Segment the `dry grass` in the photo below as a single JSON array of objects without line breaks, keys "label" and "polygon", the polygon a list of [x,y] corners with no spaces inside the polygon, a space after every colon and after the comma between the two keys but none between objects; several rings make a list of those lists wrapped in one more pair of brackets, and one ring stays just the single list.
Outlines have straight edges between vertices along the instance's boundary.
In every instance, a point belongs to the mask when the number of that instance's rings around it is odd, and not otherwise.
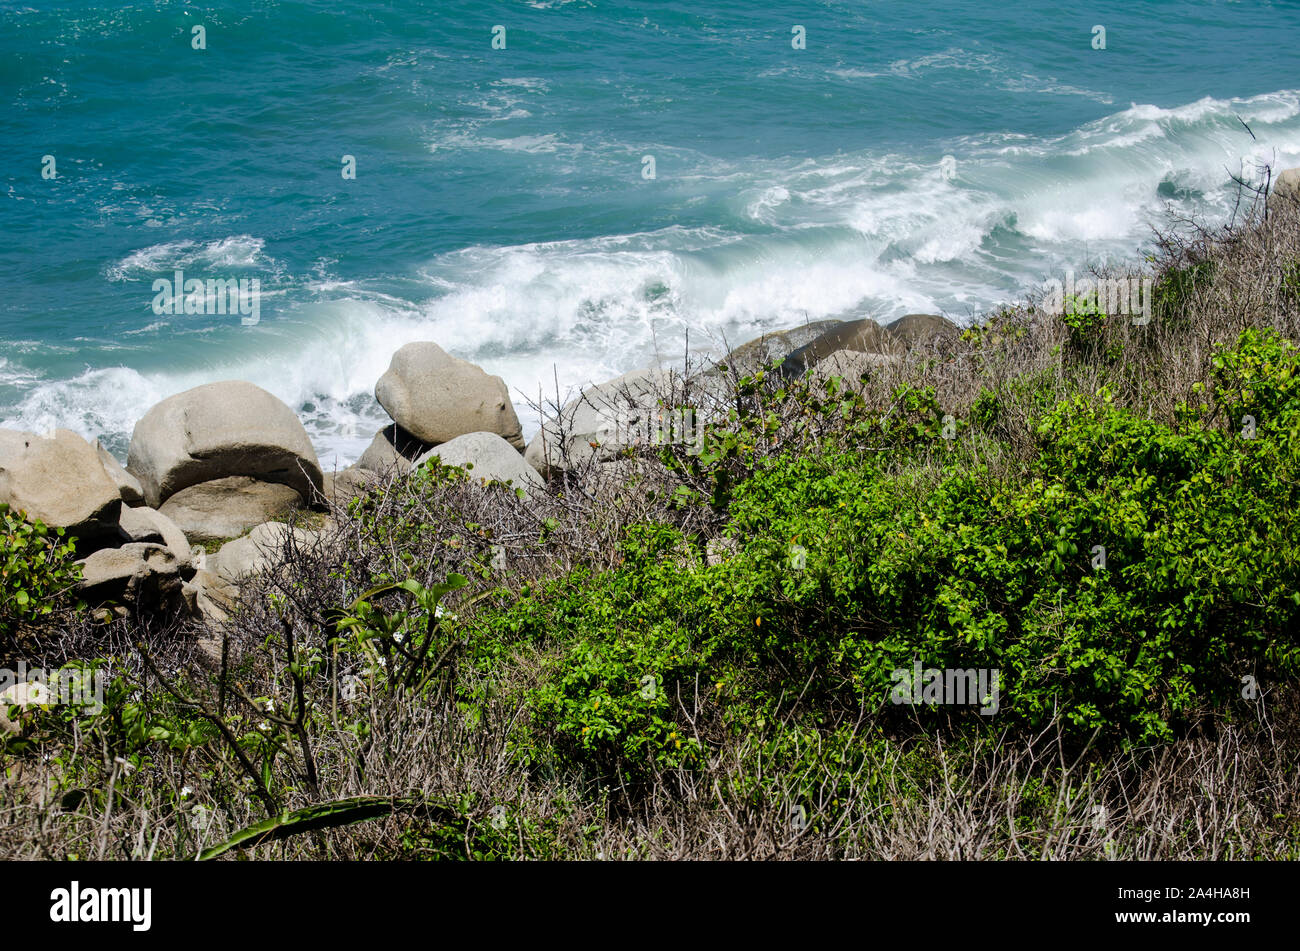
[{"label": "dry grass", "polygon": [[[425,798],[430,809],[250,848],[248,857],[268,859],[477,858],[547,859],[874,860],[986,859],[1165,860],[1296,859],[1300,846],[1296,806],[1300,783],[1295,743],[1275,746],[1257,729],[1226,727],[1210,737],[1184,738],[1157,750],[1138,750],[1103,761],[1069,754],[1050,731],[1029,739],[951,747],[941,739],[921,737],[885,747],[880,756],[851,775],[826,767],[799,777],[775,775],[755,795],[754,780],[764,769],[754,741],[734,741],[715,750],[704,769],[660,774],[635,802],[623,801],[612,791],[521,767],[509,754],[509,729],[521,711],[502,706],[471,730],[453,703],[380,704],[367,711],[375,742],[364,743],[347,730],[315,737],[324,799],[369,795]],[[204,781],[202,754],[155,757],[147,782],[126,782],[126,767],[103,750],[84,751],[104,758],[102,796],[64,792],[53,799],[33,766],[11,773],[0,784],[0,848],[7,859],[185,857],[264,817],[232,775]],[[175,805],[158,790],[192,789]],[[493,806],[505,807],[505,827],[493,827]]]}]

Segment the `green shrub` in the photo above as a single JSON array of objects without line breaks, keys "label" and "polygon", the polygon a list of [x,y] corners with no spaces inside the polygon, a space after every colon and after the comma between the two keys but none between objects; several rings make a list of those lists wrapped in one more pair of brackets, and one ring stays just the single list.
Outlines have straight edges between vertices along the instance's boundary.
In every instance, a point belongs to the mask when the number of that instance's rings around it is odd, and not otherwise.
[{"label": "green shrub", "polygon": [[561,747],[606,766],[625,761],[639,767],[687,765],[698,760],[699,747],[675,718],[676,691],[703,667],[697,631],[708,615],[704,578],[680,563],[691,556],[678,531],[662,526],[635,526],[623,547],[625,558],[623,569],[565,586],[545,622],[552,630],[562,623],[577,633],[546,668],[546,681],[534,692],[533,707],[537,726],[552,730]]},{"label": "green shrub", "polygon": [[864,706],[900,723],[955,713],[889,705],[892,672],[918,662],[933,668],[993,668],[1001,671],[1001,724],[1040,728],[1057,714],[1080,740],[1101,729],[1109,741],[1160,740],[1204,711],[1230,707],[1245,673],[1300,673],[1295,631],[1300,629],[1300,440],[1300,352],[1282,340],[1248,333],[1215,360],[1216,396],[1230,411],[1253,410],[1260,422],[1252,439],[1210,425],[1188,407],[1177,424],[1162,424],[1116,406],[1108,392],[1062,401],[1038,421],[1036,458],[1029,472],[1005,482],[960,459],[948,462],[937,483],[922,466],[902,464],[935,440],[933,394],[909,390],[899,403],[916,416],[887,464],[878,452],[804,453],[761,459],[730,493],[726,529],[736,550],[708,565],[676,528],[640,525],[628,532],[620,567],[600,574],[579,573],[525,597],[493,622],[552,644],[555,652],[536,694],[537,725],[554,730],[569,754],[603,768],[688,765],[700,755],[683,736],[682,709],[703,709],[735,730],[763,730],[794,703],[814,717]]},{"label": "green shrub", "polygon": [[1244,332],[1238,347],[1221,351],[1212,360],[1212,375],[1216,401],[1225,411],[1230,429],[1241,427],[1243,418],[1248,415],[1260,426],[1264,427],[1271,442],[1291,438],[1297,401],[1300,391],[1300,351],[1289,341],[1275,334],[1249,330]]},{"label": "green shrub", "polygon": [[1107,315],[1099,303],[1095,292],[1091,294],[1066,297],[1064,304],[1063,322],[1071,330],[1070,339],[1078,346],[1084,346],[1094,341],[1106,325]]},{"label": "green shrub", "polygon": [[61,604],[71,602],[70,594],[80,576],[80,568],[74,564],[74,541],[65,537],[63,528],[51,529],[39,521],[27,521],[0,503],[3,533],[0,537],[0,633],[9,634],[19,626],[50,614]]}]

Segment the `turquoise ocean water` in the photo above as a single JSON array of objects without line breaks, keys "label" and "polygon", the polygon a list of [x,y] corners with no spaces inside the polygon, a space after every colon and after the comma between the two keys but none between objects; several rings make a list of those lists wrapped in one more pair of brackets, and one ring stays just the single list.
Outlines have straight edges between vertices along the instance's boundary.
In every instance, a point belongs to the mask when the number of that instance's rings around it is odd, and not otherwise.
[{"label": "turquoise ocean water", "polygon": [[[0,2],[0,426],[74,428],[124,454],[133,422],[161,397],[213,379],[244,378],[269,388],[300,412],[326,465],[353,460],[385,419],[370,392],[397,346],[426,338],[507,378],[529,431],[525,398],[682,355],[688,331],[693,351],[809,319],[942,311],[962,321],[1049,278],[1106,259],[1137,257],[1170,211],[1220,221],[1233,211],[1232,175],[1300,164],[1300,2],[1180,2],[728,2],[374,2],[71,3],[48,7]],[[260,280],[260,322],[246,327],[237,316],[155,314],[153,282],[180,267],[187,277]],[[341,176],[343,155],[356,158],[356,179]],[[1093,49],[1095,25],[1106,27],[1106,49]],[[206,49],[193,49],[194,26],[205,28]],[[807,48],[793,49],[794,27],[802,26]],[[41,176],[49,154],[58,177]]]}]

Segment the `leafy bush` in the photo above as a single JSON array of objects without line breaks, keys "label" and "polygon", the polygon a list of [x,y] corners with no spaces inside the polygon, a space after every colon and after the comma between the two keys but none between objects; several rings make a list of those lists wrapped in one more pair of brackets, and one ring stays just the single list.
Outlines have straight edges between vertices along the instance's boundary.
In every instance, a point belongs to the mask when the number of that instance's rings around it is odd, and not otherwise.
[{"label": "leafy bush", "polygon": [[[770,722],[797,697],[803,709],[871,709],[919,714],[887,705],[892,671],[912,666],[1001,670],[1004,717],[1029,729],[1057,715],[1082,739],[1100,728],[1109,737],[1141,742],[1164,738],[1203,710],[1232,704],[1244,674],[1300,672],[1300,500],[1297,496],[1300,351],[1277,338],[1248,334],[1216,359],[1216,396],[1234,412],[1252,409],[1261,421],[1252,440],[1212,426],[1190,409],[1176,425],[1160,423],[1116,406],[1108,393],[1065,400],[1046,413],[1037,429],[1038,455],[1030,472],[1005,483],[969,462],[953,461],[936,485],[918,481],[918,471],[869,453],[801,454],[763,460],[731,490],[726,531],[736,550],[710,565],[678,529],[643,524],[628,533],[620,567],[600,574],[579,573],[527,596],[492,622],[559,646],[536,696],[536,721],[553,729],[572,754],[604,768],[686,765],[700,756],[683,739],[682,710],[700,708],[739,730]],[[900,454],[921,443],[937,433],[920,426],[900,438]],[[912,391],[920,415],[934,418],[934,405]]]},{"label": "leafy bush", "polygon": [[74,541],[65,537],[63,528],[51,529],[39,521],[30,522],[0,503],[3,534],[0,538],[0,634],[10,634],[21,624],[34,621],[52,613],[59,604],[70,601],[70,593],[80,576],[80,570],[74,563]]},{"label": "leafy bush", "polygon": [[1090,294],[1067,297],[1064,302],[1063,321],[1071,332],[1070,337],[1072,343],[1081,348],[1091,344],[1100,333],[1106,324],[1107,314],[1100,304],[1095,291]]},{"label": "leafy bush", "polygon": [[[590,577],[580,572],[555,589],[558,594],[546,613],[532,617],[532,624],[541,623],[552,636],[575,630],[600,634],[571,638],[544,671],[544,679],[532,697],[535,724],[551,732],[562,747],[607,767],[622,762],[670,767],[699,762],[699,745],[672,713],[679,706],[675,691],[703,666],[694,630],[708,595],[698,589],[704,579],[684,567],[682,561],[692,557],[679,532],[662,526],[637,526],[628,533],[623,570]],[[692,617],[683,617],[682,610],[692,608]]]}]

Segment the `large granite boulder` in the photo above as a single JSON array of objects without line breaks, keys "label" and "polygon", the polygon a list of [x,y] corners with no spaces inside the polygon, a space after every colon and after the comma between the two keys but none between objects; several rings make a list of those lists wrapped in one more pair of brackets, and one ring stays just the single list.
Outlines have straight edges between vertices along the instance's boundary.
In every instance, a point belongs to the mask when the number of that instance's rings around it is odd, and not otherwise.
[{"label": "large granite boulder", "polygon": [[510,443],[491,432],[476,432],[457,437],[433,448],[416,460],[416,467],[436,458],[442,465],[465,468],[471,479],[485,482],[490,480],[510,482],[517,488],[540,489],[545,484],[537,472]]},{"label": "large granite boulder", "polygon": [[286,485],[237,476],[204,482],[181,490],[168,498],[159,511],[174,522],[192,542],[202,543],[238,537],[253,527],[274,518],[284,516],[301,507],[305,500],[296,490]]},{"label": "large granite boulder", "polygon": [[833,354],[846,351],[885,355],[897,350],[897,340],[875,321],[869,318],[842,322],[820,334],[814,339],[788,354],[780,369],[783,376],[798,377]]},{"label": "large granite boulder", "polygon": [[353,498],[363,494],[379,483],[381,476],[377,473],[354,465],[344,469],[324,474],[320,501],[327,505],[331,504],[345,506]]},{"label": "large granite boulder", "polygon": [[321,485],[321,472],[315,451],[300,420],[288,406],[258,386],[244,381],[226,381],[200,386],[171,397],[154,406],[135,426],[129,450],[127,470],[140,480],[148,504],[156,508],[178,491],[194,485],[236,475],[289,486],[305,498],[313,498]]},{"label": "large granite boulder", "polygon": [[594,456],[597,461],[609,460],[625,449],[638,444],[657,421],[659,399],[673,393],[675,380],[673,371],[665,369],[643,369],[629,372],[611,381],[585,389],[561,409],[557,419],[547,420],[527,448],[525,459],[532,467],[544,475],[553,469],[576,468]]},{"label": "large granite boulder", "polygon": [[867,352],[846,349],[831,354],[818,362],[812,371],[812,379],[816,382],[824,385],[833,377],[839,377],[842,390],[863,392],[861,381],[863,377],[872,378],[884,367],[900,362],[899,355]]},{"label": "large granite boulder", "polygon": [[1282,199],[1288,199],[1294,202],[1300,203],[1300,168],[1292,168],[1281,171],[1273,181],[1273,196]]},{"label": "large granite boulder", "polygon": [[164,545],[184,568],[192,561],[192,550],[186,535],[170,518],[158,511],[147,507],[123,507],[119,521],[119,528],[124,539],[129,543],[154,543]]},{"label": "large granite boulder", "polygon": [[960,332],[958,326],[940,315],[922,314],[907,314],[888,324],[885,328],[903,350],[909,350],[934,343],[936,339],[949,340],[956,338]]},{"label": "large granite boulder", "polygon": [[138,479],[125,470],[117,460],[103,445],[100,441],[96,440],[94,447],[99,458],[106,472],[118,487],[121,498],[126,505],[136,506],[145,504],[143,489]]},{"label": "large granite boulder", "polygon": [[237,606],[239,597],[239,588],[227,579],[208,569],[200,569],[183,585],[182,594],[186,607],[191,615],[201,618],[214,626],[218,626],[226,622]]},{"label": "large granite boulder", "polygon": [[765,334],[735,348],[720,361],[742,376],[753,373],[762,367],[788,356],[845,322],[834,319],[824,319]]},{"label": "large granite boulder", "polygon": [[278,522],[268,522],[255,526],[246,536],[228,542],[205,560],[204,569],[229,582],[236,584],[245,577],[266,571],[276,563],[284,550],[287,539],[291,534],[298,546],[307,546],[315,543],[316,535],[309,531]]},{"label": "large granite boulder", "polygon": [[415,460],[425,453],[431,448],[431,444],[417,438],[394,423],[378,432],[356,464],[357,468],[374,472],[385,472],[393,468],[402,473],[410,472]]},{"label": "large granite boulder", "polygon": [[0,502],[52,527],[61,527],[80,540],[116,537],[122,499],[118,486],[105,470],[94,448],[80,436],[68,430],[57,430],[48,436],[0,428]]},{"label": "large granite boulder", "polygon": [[376,384],[375,397],[397,424],[417,439],[435,445],[468,433],[485,431],[497,434],[522,451],[523,446],[522,431],[503,378],[488,374],[476,365],[452,356],[434,342],[414,342],[401,347],[394,355],[388,369]]},{"label": "large granite boulder", "polygon": [[182,587],[185,577],[184,566],[165,545],[150,543],[129,543],[118,548],[103,548],[80,560],[83,575],[77,591],[89,602],[96,603],[108,600],[121,601],[134,607],[141,614],[163,613],[179,609],[182,605]]},{"label": "large granite boulder", "polygon": [[855,353],[870,355],[870,360],[849,359],[854,365],[862,367],[883,365],[912,349],[929,345],[939,340],[952,340],[960,331],[956,325],[939,315],[907,314],[884,326],[869,318],[838,323],[787,355],[779,371],[786,377],[799,377],[834,354]]}]

